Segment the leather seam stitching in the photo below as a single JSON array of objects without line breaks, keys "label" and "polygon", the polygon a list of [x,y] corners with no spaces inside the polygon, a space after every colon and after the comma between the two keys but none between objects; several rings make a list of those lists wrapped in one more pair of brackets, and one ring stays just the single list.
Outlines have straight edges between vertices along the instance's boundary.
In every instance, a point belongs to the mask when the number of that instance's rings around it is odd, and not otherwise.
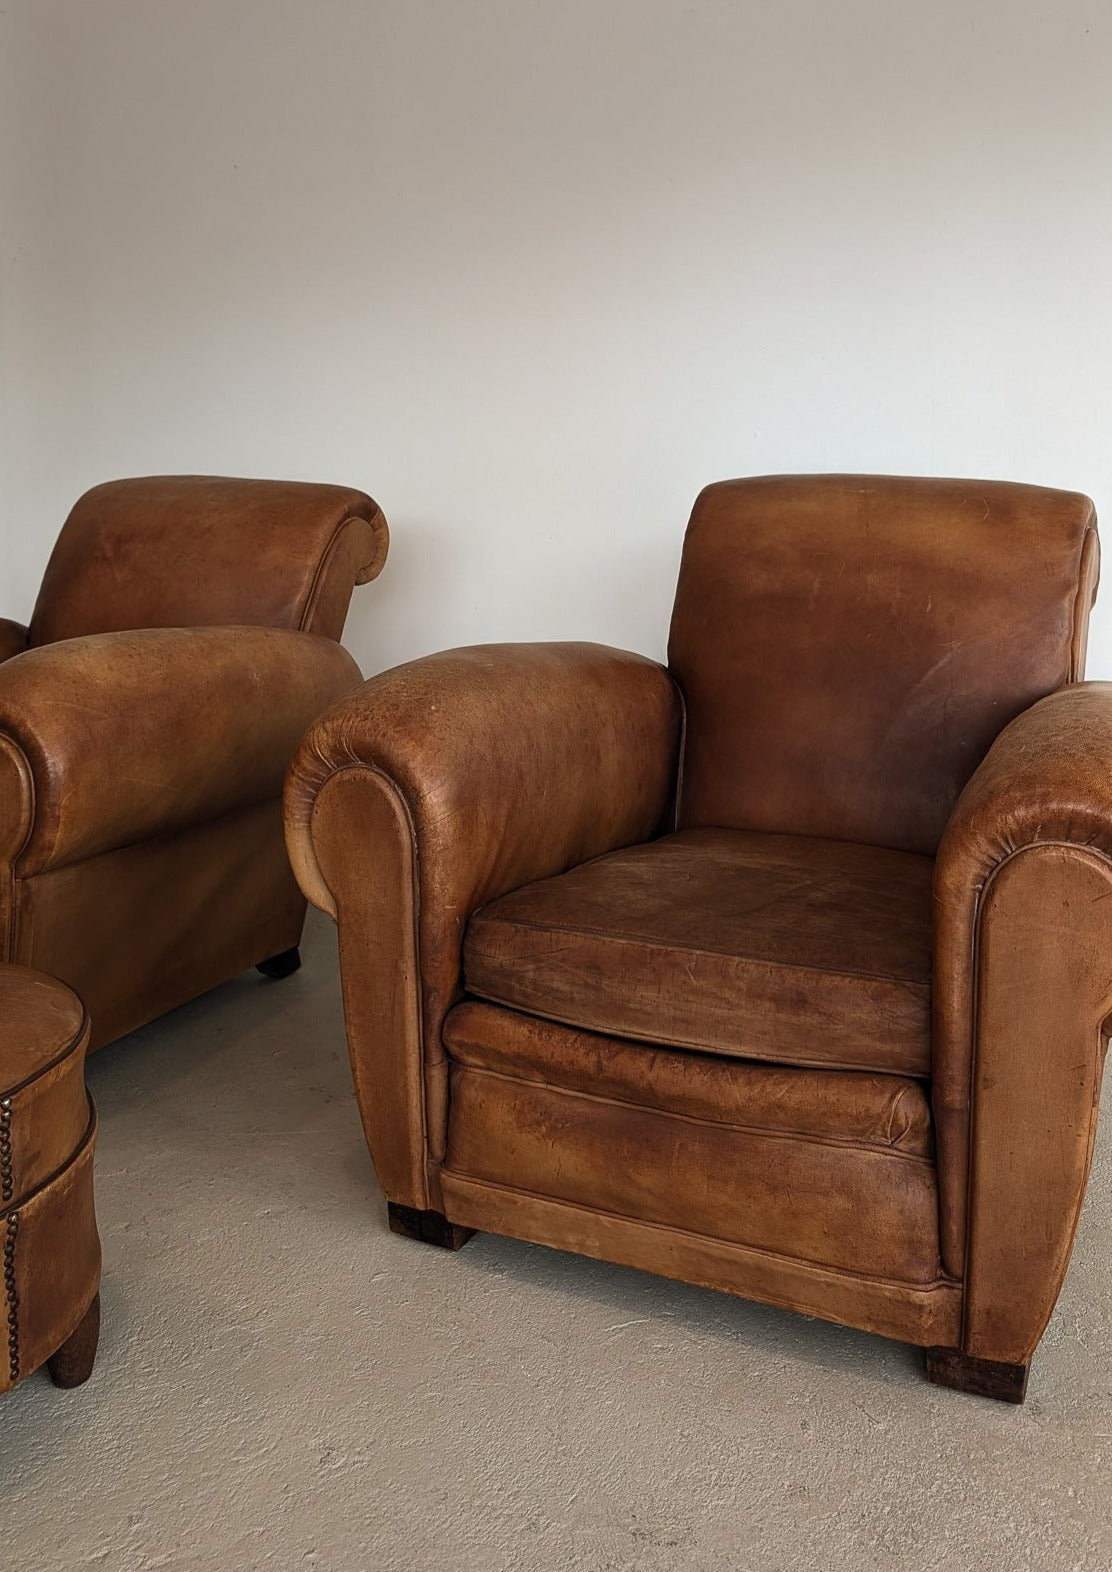
[{"label": "leather seam stitching", "polygon": [[[873,1276],[846,1268],[786,1255],[758,1246],[723,1240],[676,1226],[585,1206],[494,1181],[479,1179],[445,1167],[441,1171],[446,1177],[480,1189],[520,1196],[590,1217],[602,1217],[634,1227],[668,1235],[677,1234],[694,1241],[760,1256],[804,1272],[850,1279],[922,1294],[946,1293],[961,1285],[943,1274],[920,1284],[909,1280]],[[786,1308],[799,1308],[789,1303]],[[778,1298],[776,1304],[786,1304]],[[805,1309],[803,1314],[815,1314]]]},{"label": "leather seam stitching", "polygon": [[[86,1090],[86,1104],[88,1112],[86,1127],[72,1152],[52,1171],[30,1190],[15,1198],[0,1211],[0,1219],[25,1210],[61,1179],[66,1176],[77,1163],[88,1155],[90,1147],[94,1147],[99,1127],[98,1115],[91,1096]],[[6,1209],[9,1204],[11,1208],[11,1213]]]},{"label": "leather seam stitching", "polygon": [[[479,921],[492,927],[499,925],[509,929],[526,928],[532,931],[596,939],[608,944],[626,946],[638,945],[717,959],[737,960],[782,971],[803,971],[832,978],[849,977],[918,989],[930,989],[932,980],[900,977],[846,968],[821,967],[802,962],[783,961],[735,951],[719,951],[691,944],[656,941],[649,936],[611,934],[607,929],[552,924],[521,919],[480,916]],[[481,943],[470,935],[468,945],[483,954]],[[497,959],[497,954],[488,950],[487,957]]]},{"label": "leather seam stitching", "polygon": [[[979,1039],[980,1000],[983,989],[982,974],[982,929],[985,903],[989,892],[1001,870],[1023,853],[1046,848],[1076,851],[1101,863],[1112,873],[1112,857],[1090,843],[1053,839],[1027,842],[1013,849],[995,863],[979,887],[974,916],[973,993],[971,1016],[969,1067],[966,1114],[966,1156],[967,1164],[963,1247],[962,1300],[962,1347],[966,1341],[968,1317],[968,1301],[967,1288],[970,1261],[973,1206],[973,1141],[976,1102],[974,1097]],[[1089,1136],[1091,1150],[1099,1107],[1099,1077],[1096,1098],[1091,1117]],[[1085,1191],[1075,1212],[1067,1260],[1075,1238]]]},{"label": "leather seam stitching", "polygon": [[374,520],[382,511],[378,508],[370,520],[365,519],[363,515],[347,513],[335,527],[322,552],[305,600],[304,608],[298,622],[298,631],[306,632],[317,607],[329,566],[344,532],[352,525],[360,521],[367,522],[373,530]]},{"label": "leather seam stitching", "polygon": [[930,1155],[905,1151],[890,1145],[882,1145],[877,1142],[823,1136],[803,1131],[773,1129],[763,1126],[741,1124],[686,1112],[642,1104],[627,1099],[560,1086],[554,1083],[450,1060],[451,1065],[476,1075],[485,1076],[511,1085],[522,1084],[540,1087],[562,1097],[581,1099],[617,1108],[629,1109],[712,1129],[722,1129],[755,1137],[850,1150],[922,1164],[934,1169],[935,1165]]},{"label": "leather seam stitching", "polygon": [[[874,1063],[856,1062],[847,1059],[827,1060],[795,1058],[789,1061],[772,1061],[765,1055],[745,1055],[729,1053],[707,1042],[693,1042],[688,1045],[676,1043],[674,1034],[667,1036],[653,1034],[647,1029],[642,1029],[637,1036],[624,1031],[620,1034],[627,1040],[645,1042],[675,1049],[689,1046],[692,1050],[710,1053],[728,1062],[734,1061],[782,1064],[786,1066],[811,1069],[841,1070],[898,1076],[920,1081],[929,1080],[929,1069],[885,1068]],[[482,999],[520,1013],[527,1013],[577,1030],[597,1032],[599,1028],[589,1022],[572,1020],[544,1012],[532,1005],[528,1006],[490,991],[482,992],[472,984],[468,984],[468,992]]]},{"label": "leather seam stitching", "polygon": [[[429,1167],[433,1159],[429,1149],[428,1098],[425,1071],[428,1063],[426,1056],[425,1009],[421,938],[422,901],[418,841],[415,818],[402,786],[389,772],[368,761],[352,761],[330,772],[317,789],[309,816],[311,844],[311,820],[320,791],[324,786],[348,775],[369,774],[384,784],[400,806],[409,832],[409,849],[413,880],[413,916],[414,986],[417,996],[415,1013],[418,1037],[418,1083],[420,1094],[420,1120],[423,1142],[420,1167],[424,1177],[425,1203],[429,1200]],[[320,873],[318,864],[318,873],[325,888],[329,888]]]},{"label": "leather seam stitching", "polygon": [[1093,524],[1089,522],[1083,534],[1078,563],[1078,580],[1072,608],[1068,679],[1071,683],[1079,680],[1080,670],[1080,640],[1082,625],[1089,609],[1084,603],[1084,594],[1086,583],[1086,572],[1091,554],[1096,545],[1097,535]]}]

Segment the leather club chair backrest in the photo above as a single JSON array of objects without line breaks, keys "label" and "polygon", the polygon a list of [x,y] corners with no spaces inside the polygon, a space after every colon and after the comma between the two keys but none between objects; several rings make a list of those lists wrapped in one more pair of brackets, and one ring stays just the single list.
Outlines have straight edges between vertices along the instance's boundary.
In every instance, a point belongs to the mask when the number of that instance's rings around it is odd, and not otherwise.
[{"label": "leather club chair backrest", "polygon": [[183,476],[127,479],[96,486],[76,502],[50,557],[30,625],[32,647],[84,635],[152,627],[252,625],[294,628],[340,638],[353,586],[375,577],[385,560],[388,536],[384,519],[373,500],[358,490],[310,483]]},{"label": "leather club chair backrest", "polygon": [[1078,494],[1010,483],[833,475],[758,478],[712,484],[696,500],[685,540],[669,641],[669,664],[685,695],[687,716],[678,811],[679,828],[712,825],[845,839],[934,854],[952,806],[997,734],[1020,710],[1082,675],[1088,614],[1096,589],[1099,558],[1092,502]]}]

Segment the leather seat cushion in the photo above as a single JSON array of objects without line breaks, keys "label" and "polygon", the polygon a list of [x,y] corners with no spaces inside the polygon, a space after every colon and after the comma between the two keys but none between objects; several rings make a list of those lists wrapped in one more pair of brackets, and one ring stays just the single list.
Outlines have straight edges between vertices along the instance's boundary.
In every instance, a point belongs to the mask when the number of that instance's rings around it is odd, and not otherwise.
[{"label": "leather seat cushion", "polygon": [[463,950],[466,992],[530,1014],[608,1035],[775,1063],[876,1071],[924,1078],[930,1072],[931,906],[932,859],[915,853],[815,838],[703,827],[606,855],[560,876],[524,886],[473,914]]}]

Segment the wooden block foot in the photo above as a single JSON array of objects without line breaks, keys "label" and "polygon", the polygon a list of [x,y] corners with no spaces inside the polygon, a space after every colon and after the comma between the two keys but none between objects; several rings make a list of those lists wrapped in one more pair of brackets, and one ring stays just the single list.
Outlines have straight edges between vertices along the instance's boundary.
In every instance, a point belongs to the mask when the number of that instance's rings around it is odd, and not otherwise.
[{"label": "wooden block foot", "polygon": [[72,1388],[83,1384],[91,1375],[98,1345],[100,1326],[100,1297],[97,1293],[77,1328],[47,1362],[50,1376],[55,1385],[62,1388]]},{"label": "wooden block foot", "polygon": [[977,1395],[1017,1404],[1024,1402],[1030,1364],[1014,1364],[974,1357],[954,1348],[934,1347],[925,1350],[927,1379],[934,1384]]},{"label": "wooden block foot", "polygon": [[390,1230],[399,1235],[453,1251],[459,1250],[474,1234],[475,1230],[448,1221],[441,1213],[431,1210],[421,1210],[390,1202],[388,1206],[388,1217]]},{"label": "wooden block foot", "polygon": [[257,964],[256,969],[263,975],[274,980],[281,980],[288,977],[297,971],[301,965],[299,948],[295,946]]}]

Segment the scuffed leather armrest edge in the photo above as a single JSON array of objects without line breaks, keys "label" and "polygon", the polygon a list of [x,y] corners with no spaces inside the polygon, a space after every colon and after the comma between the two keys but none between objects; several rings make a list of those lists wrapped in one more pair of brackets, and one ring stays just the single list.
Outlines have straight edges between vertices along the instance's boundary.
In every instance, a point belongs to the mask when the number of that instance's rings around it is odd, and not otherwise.
[{"label": "scuffed leather armrest edge", "polygon": [[[0,668],[0,738],[22,794],[24,825],[16,872],[23,877],[173,831],[280,794],[288,760],[305,729],[324,708],[362,679],[354,659],[332,640],[291,630],[249,627],[144,630],[91,636],[41,647]],[[14,840],[13,826],[6,825],[6,843]]]},{"label": "scuffed leather armrest edge", "polygon": [[354,586],[370,583],[381,573],[387,559],[390,541],[388,525],[380,507],[372,499],[366,498],[367,512],[348,515],[336,529],[321,556],[299,625],[306,631],[318,631],[338,640],[342,633]]},{"label": "scuffed leather armrest edge", "polygon": [[378,676],[324,714],[299,746],[287,779],[285,810],[290,862],[307,897],[337,918],[348,1040],[357,1099],[376,1172],[390,1201],[421,1208],[440,1206],[438,1168],[446,1152],[448,1090],[441,1022],[460,992],[463,938],[471,911],[504,891],[656,833],[663,827],[675,785],[680,719],[679,692],[664,669],[642,657],[590,644],[482,646],[437,654]]},{"label": "scuffed leather armrest edge", "polygon": [[[965,788],[953,810],[936,858],[934,889],[934,940],[932,1093],[938,1149],[944,1251],[949,1269],[959,1276],[964,1269],[970,1177],[969,1145],[977,1095],[978,1034],[984,1027],[983,928],[1005,875],[1022,870],[1027,880],[1058,854],[1112,871],[1112,683],[1072,683],[1034,705],[1005,727]],[[1104,900],[1089,912],[1080,874],[1070,918],[1080,942],[1093,923],[1107,921]],[[1098,1021],[1076,1023],[1076,1031],[1097,1035]],[[1030,970],[1037,975],[1041,956],[1031,954]],[[1074,1002],[1063,994],[1063,1011]]]},{"label": "scuffed leather armrest edge", "polygon": [[303,740],[292,761],[286,788],[287,839],[294,870],[311,902],[335,914],[335,901],[313,846],[312,817],[316,797],[329,778],[354,767],[372,768],[393,783],[409,813],[421,858],[423,897],[446,901],[459,913],[508,889],[657,833],[670,806],[676,775],[681,709],[678,691],[664,668],[645,657],[597,645],[557,643],[478,646],[431,655],[376,676],[321,717]]}]

